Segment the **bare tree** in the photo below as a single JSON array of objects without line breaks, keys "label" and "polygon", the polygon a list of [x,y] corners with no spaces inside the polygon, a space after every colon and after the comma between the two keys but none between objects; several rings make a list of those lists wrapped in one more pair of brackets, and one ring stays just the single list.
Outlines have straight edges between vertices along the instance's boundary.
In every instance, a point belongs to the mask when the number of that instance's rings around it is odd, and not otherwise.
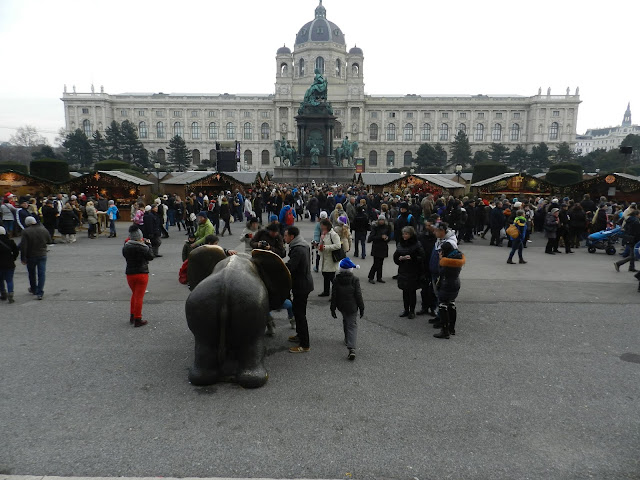
[{"label": "bare tree", "polygon": [[42,145],[47,145],[48,143],[47,139],[43,136],[39,135],[37,130],[34,126],[28,125],[23,126],[25,127],[20,127],[16,130],[16,134],[10,137],[9,143],[16,146],[30,147],[34,147]]}]

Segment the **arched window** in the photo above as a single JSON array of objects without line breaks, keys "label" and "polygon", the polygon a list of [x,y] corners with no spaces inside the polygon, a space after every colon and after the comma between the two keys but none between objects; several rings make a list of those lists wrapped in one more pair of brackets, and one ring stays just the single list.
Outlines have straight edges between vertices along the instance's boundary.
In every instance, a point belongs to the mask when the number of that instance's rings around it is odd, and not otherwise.
[{"label": "arched window", "polygon": [[410,151],[406,151],[404,154],[404,166],[410,167],[412,163],[413,159],[412,152]]},{"label": "arched window", "polygon": [[336,64],[335,71],[336,77],[341,77],[341,70],[342,68],[341,61],[340,59],[336,59]]},{"label": "arched window", "polygon": [[210,162],[212,166],[216,166],[217,164],[217,152],[215,149],[211,149],[209,154]]},{"label": "arched window", "polygon": [[409,123],[405,125],[404,130],[404,140],[407,141],[413,141],[413,124]]},{"label": "arched window", "polygon": [[319,70],[321,74],[325,75],[324,74],[325,62],[323,57],[320,56],[316,58],[315,67],[315,69]]},{"label": "arched window", "polygon": [[195,140],[199,140],[201,136],[199,123],[194,121],[191,125],[191,138]]},{"label": "arched window", "polygon": [[449,128],[448,124],[444,123],[440,125],[439,137],[439,141],[448,141],[449,137]]},{"label": "arched window", "polygon": [[377,156],[377,151],[374,150],[369,153],[369,165],[374,167],[377,166],[377,160],[378,154]]},{"label": "arched window", "polygon": [[138,128],[138,134],[140,139],[147,139],[148,137],[148,130],[146,124],[144,121],[139,123]]},{"label": "arched window", "polygon": [[288,64],[286,63],[282,63],[280,69],[281,76],[287,76],[288,74]]},{"label": "arched window", "polygon": [[91,124],[89,120],[87,119],[86,119],[82,122],[84,134],[88,137],[90,138],[92,134]]},{"label": "arched window", "polygon": [[341,139],[342,137],[342,125],[340,122],[336,121],[335,123],[334,134],[334,138],[337,139]]},{"label": "arched window", "polygon": [[158,162],[164,163],[166,158],[165,151],[164,149],[159,149],[157,152],[157,158]]},{"label": "arched window", "polygon": [[387,141],[395,141],[396,139],[396,128],[395,124],[391,123],[387,125],[386,133]]},{"label": "arched window", "polygon": [[261,139],[264,140],[269,140],[270,138],[270,127],[268,123],[263,123],[261,126]]},{"label": "arched window", "polygon": [[208,133],[209,139],[216,140],[218,139],[218,127],[216,123],[212,122],[211,124],[210,122],[208,129]]},{"label": "arched window", "polygon": [[375,123],[374,123],[370,125],[370,140],[378,141],[378,125]]},{"label": "arched window", "polygon": [[181,123],[182,122],[175,122],[173,128],[173,135],[176,136],[183,137],[184,133],[183,127]]},{"label": "arched window", "polygon": [[158,139],[162,139],[165,138],[165,134],[164,125],[162,121],[158,122],[157,121],[156,130],[156,135]]},{"label": "arched window", "polygon": [[556,140],[558,139],[559,125],[557,122],[553,122],[550,127],[549,134],[549,140]]},{"label": "arched window", "polygon": [[427,123],[425,123],[422,128],[421,135],[421,140],[424,141],[431,141],[431,125]]},{"label": "arched window", "polygon": [[484,126],[482,123],[478,123],[475,128],[475,138],[474,136],[475,141],[484,141]]},{"label": "arched window", "polygon": [[236,135],[235,130],[235,124],[232,122],[230,122],[226,124],[226,139],[231,140],[235,139]]},{"label": "arched window", "polygon": [[460,132],[461,132],[466,134],[467,130],[466,124],[462,123],[461,122],[458,126],[457,131]]},{"label": "arched window", "polygon": [[492,133],[492,141],[495,142],[500,142],[502,139],[502,127],[500,124],[496,123],[493,128]]},{"label": "arched window", "polygon": [[389,167],[393,167],[395,162],[395,155],[393,151],[388,151],[387,154],[387,166]]},{"label": "arched window", "polygon": [[353,63],[352,66],[352,74],[354,77],[358,77],[359,75],[359,64],[357,63]]},{"label": "arched window", "polygon": [[252,140],[252,127],[251,123],[247,122],[244,124],[243,131],[243,139],[246,140]]},{"label": "arched window", "polygon": [[261,154],[261,159],[262,165],[269,165],[270,163],[270,155],[268,150],[263,150]]},{"label": "arched window", "polygon": [[301,76],[301,77],[305,75],[305,63],[304,59],[300,59],[299,64],[299,76]]},{"label": "arched window", "polygon": [[198,165],[200,164],[200,152],[198,149],[194,149],[192,152],[192,156],[193,164]]},{"label": "arched window", "polygon": [[520,128],[519,124],[515,123],[511,125],[510,140],[513,141],[517,141],[519,140],[520,132]]},{"label": "arched window", "polygon": [[245,165],[252,165],[252,151],[250,150],[246,150],[244,153],[244,159]]}]

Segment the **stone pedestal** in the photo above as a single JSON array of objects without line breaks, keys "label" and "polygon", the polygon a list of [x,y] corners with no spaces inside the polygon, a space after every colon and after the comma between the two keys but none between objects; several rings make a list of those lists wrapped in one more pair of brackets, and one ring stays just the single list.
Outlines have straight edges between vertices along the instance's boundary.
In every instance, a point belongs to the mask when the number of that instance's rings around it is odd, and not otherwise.
[{"label": "stone pedestal", "polygon": [[355,174],[355,167],[316,166],[303,165],[294,167],[275,167],[273,181],[280,183],[301,184],[310,184],[313,179],[317,184],[323,183],[340,184],[344,184],[351,183]]},{"label": "stone pedestal", "polygon": [[[295,117],[297,125],[298,153],[298,158],[297,166],[315,166],[328,167],[333,164],[333,151],[334,153],[333,141],[336,117],[334,116],[329,103],[316,106],[305,105],[301,107],[299,115]],[[313,165],[313,148],[316,147],[317,161],[317,165]]]}]

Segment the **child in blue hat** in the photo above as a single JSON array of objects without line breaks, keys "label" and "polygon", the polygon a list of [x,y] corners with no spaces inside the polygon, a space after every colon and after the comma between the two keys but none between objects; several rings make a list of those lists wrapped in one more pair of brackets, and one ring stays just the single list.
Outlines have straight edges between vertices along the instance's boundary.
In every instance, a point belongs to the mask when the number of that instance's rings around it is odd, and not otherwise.
[{"label": "child in blue hat", "polygon": [[355,359],[356,344],[357,338],[357,313],[360,312],[360,318],[362,318],[364,311],[364,304],[359,279],[353,275],[353,269],[360,268],[353,263],[349,257],[342,259],[339,265],[339,272],[334,279],[331,294],[331,314],[333,318],[337,318],[336,309],[342,313],[343,319],[343,326],[345,338],[345,343],[348,349],[348,359],[352,361]]}]

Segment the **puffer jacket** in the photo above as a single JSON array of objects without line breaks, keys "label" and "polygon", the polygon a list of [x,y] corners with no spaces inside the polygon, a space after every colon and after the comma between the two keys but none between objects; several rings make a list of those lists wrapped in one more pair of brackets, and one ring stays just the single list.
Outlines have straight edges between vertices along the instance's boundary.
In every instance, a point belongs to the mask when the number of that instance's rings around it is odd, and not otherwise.
[{"label": "puffer jacket", "polygon": [[[394,261],[398,266],[398,279],[397,277],[398,288],[402,290],[415,290],[420,288],[420,279],[424,274],[424,252],[420,243],[416,237],[411,237],[408,241],[402,240],[399,242],[393,257]],[[399,256],[405,256],[410,255],[412,260],[399,260]]]},{"label": "puffer jacket", "polygon": [[76,214],[73,210],[67,210],[63,209],[60,215],[58,222],[58,229],[59,233],[63,235],[72,234],[76,234],[76,227],[79,222],[79,220]]},{"label": "puffer jacket", "polygon": [[456,299],[460,288],[460,282],[459,277],[461,270],[465,263],[465,258],[463,254],[457,250],[455,250],[446,257],[440,258],[440,273],[439,280],[437,284],[438,290],[438,299],[441,301],[452,301]]},{"label": "puffer jacket", "polygon": [[122,253],[126,261],[126,275],[143,274],[149,274],[148,262],[154,259],[154,256],[151,247],[145,243],[140,241],[128,240],[123,247]]},{"label": "puffer jacket", "polygon": [[95,207],[91,206],[87,206],[86,209],[86,217],[89,224],[94,225],[98,223],[97,211],[96,211]]},{"label": "puffer jacket", "polygon": [[331,295],[331,311],[334,313],[336,309],[345,314],[352,314],[358,311],[364,312],[364,304],[359,279],[350,272],[341,272],[334,278]]},{"label": "puffer jacket", "polygon": [[[392,228],[386,221],[385,224],[381,225],[377,223],[373,225],[367,241],[372,244],[371,251],[372,257],[384,258],[388,257],[388,250],[389,252],[388,244],[391,239]],[[386,240],[382,238],[384,235],[388,236]]]},{"label": "puffer jacket", "polygon": [[15,269],[15,261],[19,254],[18,248],[13,239],[9,238],[8,235],[0,235],[0,270],[11,270]]}]

